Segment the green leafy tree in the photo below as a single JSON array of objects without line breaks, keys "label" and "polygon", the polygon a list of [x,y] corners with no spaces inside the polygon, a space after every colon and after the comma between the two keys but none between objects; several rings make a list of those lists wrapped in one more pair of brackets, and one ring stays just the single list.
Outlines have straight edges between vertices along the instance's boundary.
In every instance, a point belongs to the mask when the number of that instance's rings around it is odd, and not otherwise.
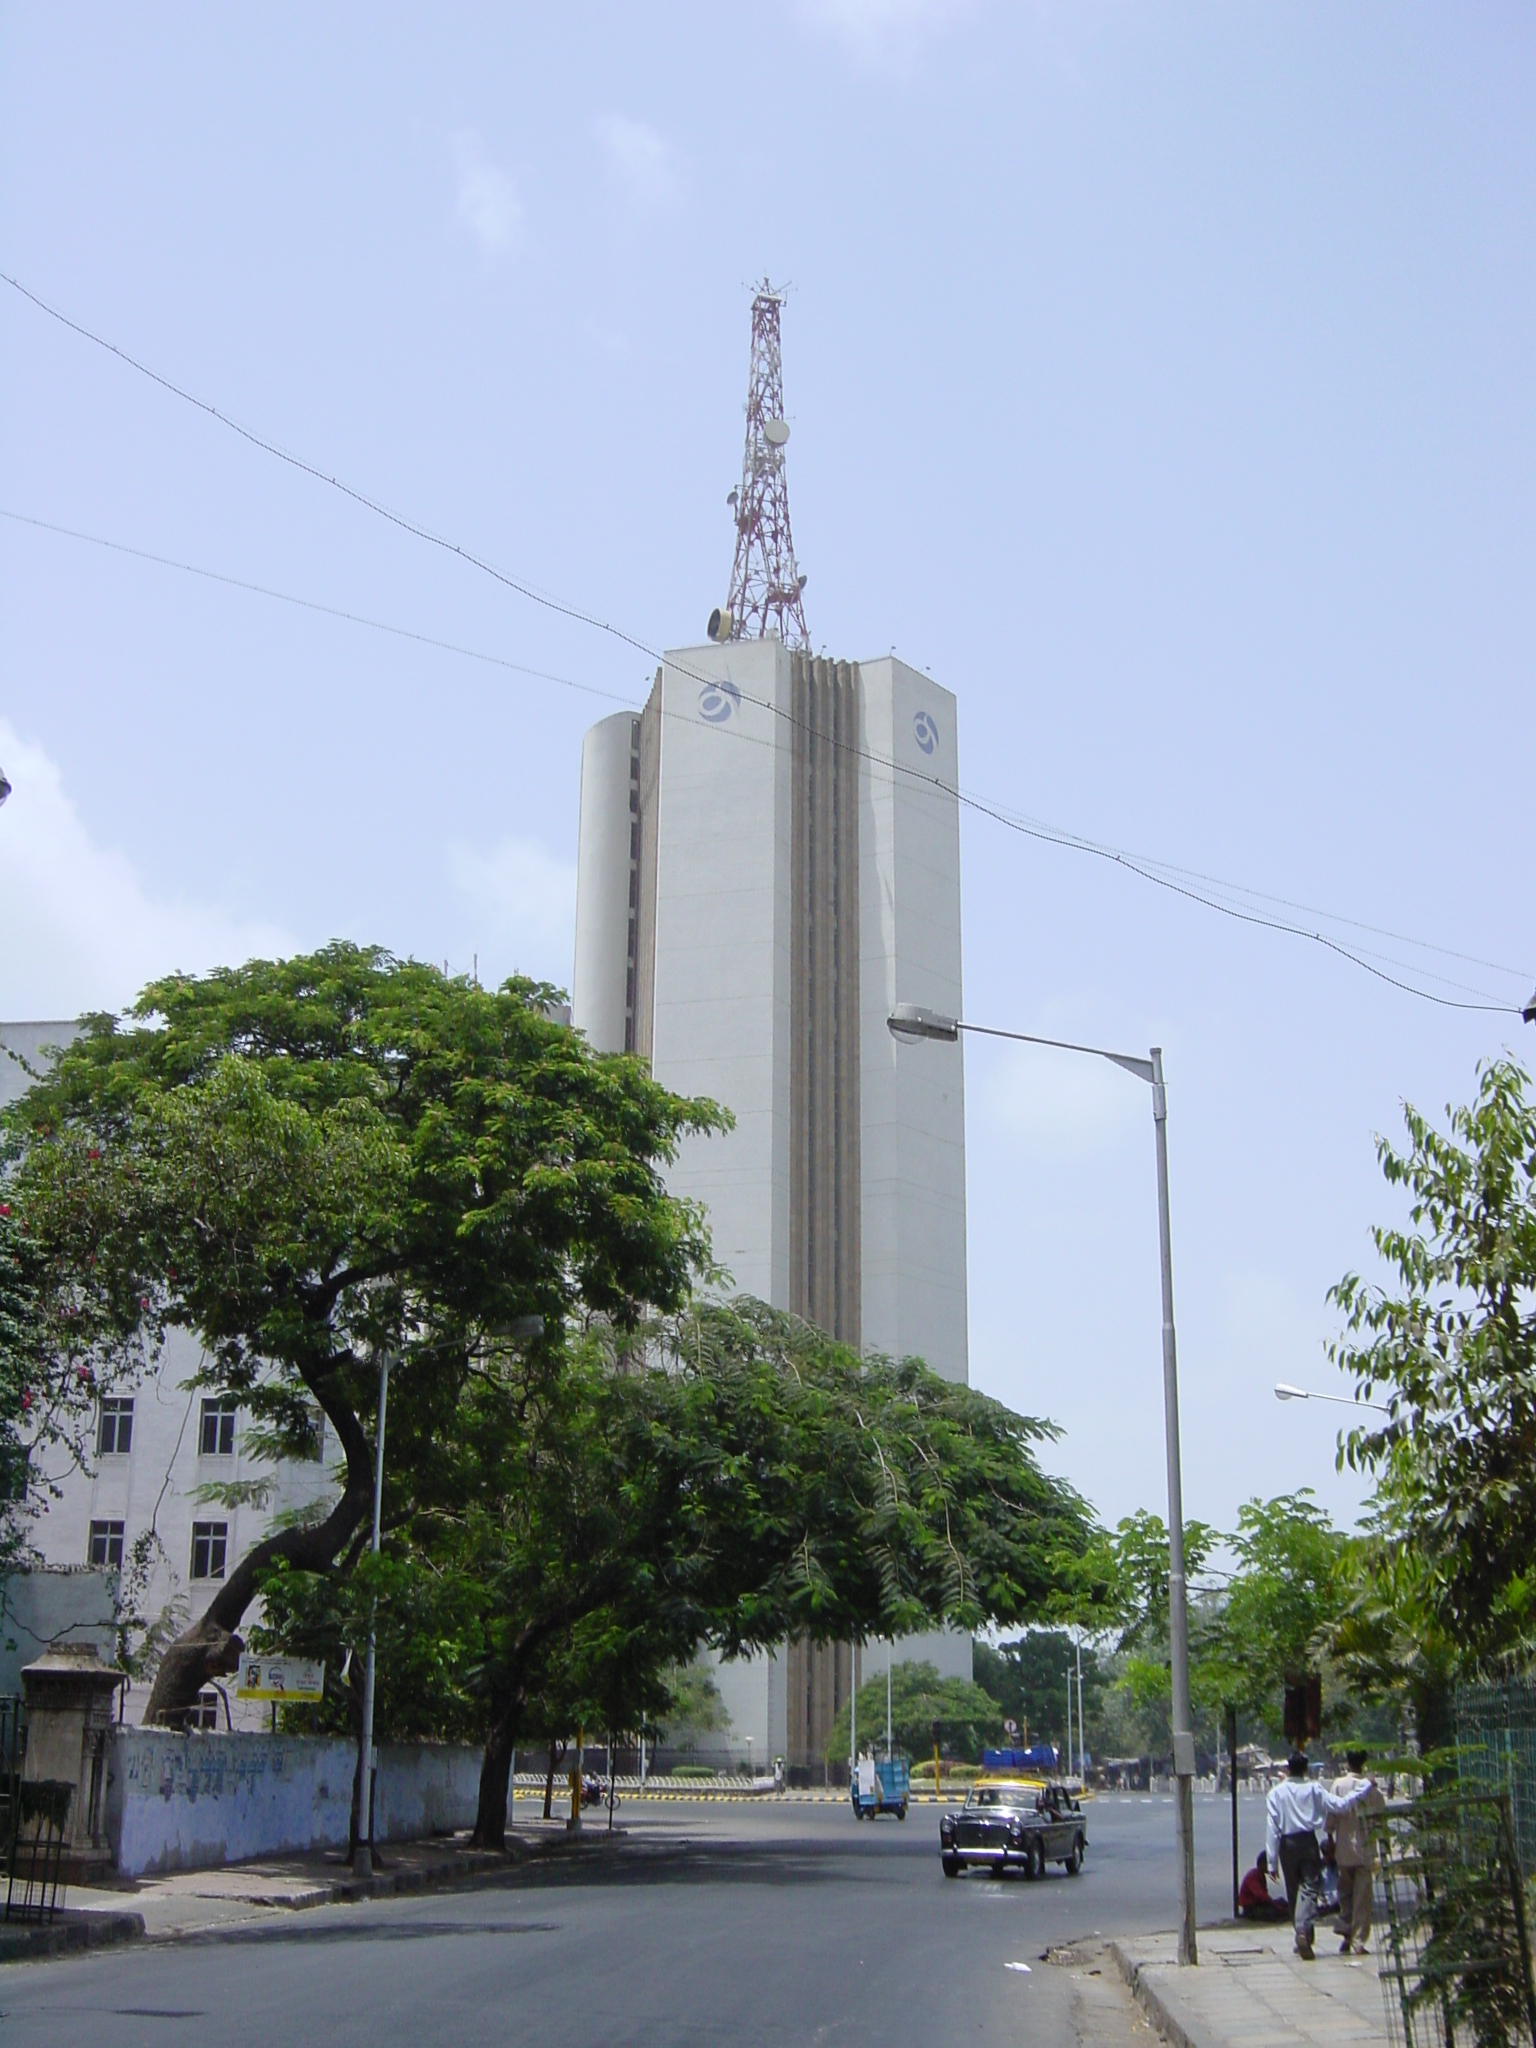
[{"label": "green leafy tree", "polygon": [[1283,1694],[1287,1679],[1316,1670],[1325,1678],[1325,1712],[1330,1719],[1348,1716],[1351,1703],[1340,1691],[1327,1667],[1329,1643],[1346,1603],[1346,1565],[1349,1543],[1305,1490],[1268,1501],[1252,1500],[1239,1508],[1238,1529],[1228,1540],[1238,1567],[1200,1633],[1192,1685],[1207,1708],[1234,1706],[1242,1714],[1260,1717],[1272,1739],[1283,1731]]},{"label": "green leafy tree", "polygon": [[[1048,1741],[1064,1749],[1067,1730],[1067,1675],[1072,1671],[1074,1746],[1076,1738],[1078,1648],[1074,1637],[1063,1629],[1040,1628],[995,1646],[979,1639],[974,1648],[974,1677],[996,1701],[1002,1715],[1027,1729],[1029,1742]],[[1102,1715],[1105,1695],[1110,1681],[1097,1647],[1085,1641],[1081,1647],[1082,1698],[1085,1724],[1092,1728]]]},{"label": "green leafy tree", "polygon": [[24,1544],[20,1510],[25,1498],[29,1448],[34,1432],[31,1421],[36,1388],[44,1378],[41,1368],[42,1337],[36,1289],[27,1269],[24,1244],[9,1204],[0,1205],[0,1572],[13,1562]]},{"label": "green leafy tree", "polygon": [[661,1675],[668,1701],[652,1725],[660,1738],[722,1732],[730,1726],[730,1717],[717,1683],[710,1669],[698,1660],[665,1668]]},{"label": "green leafy tree", "polygon": [[1407,1148],[1377,1141],[1384,1178],[1407,1195],[1407,1224],[1375,1228],[1373,1242],[1391,1277],[1384,1287],[1347,1274],[1330,1295],[1347,1320],[1333,1355],[1362,1400],[1385,1398],[1386,1421],[1348,1433],[1340,1459],[1373,1475],[1379,1592],[1389,1597],[1411,1577],[1410,1616],[1452,1652],[1453,1668],[1485,1667],[1528,1648],[1536,1626],[1536,1285],[1536,1108],[1527,1099],[1528,1077],[1512,1059],[1483,1062],[1473,1103],[1447,1111],[1446,1130],[1406,1106]]},{"label": "green leafy tree", "polygon": [[88,1346],[82,1342],[69,1299],[57,1302],[46,1287],[37,1244],[25,1227],[15,1200],[14,1174],[0,1174],[0,1310],[0,1572],[26,1556],[29,1522],[61,1493],[55,1466],[87,1466],[92,1453],[88,1426],[95,1408],[96,1380]]},{"label": "green leafy tree", "polygon": [[[941,1677],[932,1662],[896,1662],[890,1672],[891,1727],[894,1746],[919,1760],[932,1756],[934,1723],[938,1724],[941,1756],[979,1762],[982,1748],[1001,1741],[1003,1717],[995,1699],[982,1686],[958,1677]],[[887,1681],[883,1672],[862,1682],[857,1695],[858,1736],[861,1750],[884,1740],[887,1711]],[[846,1703],[834,1724],[825,1749],[828,1762],[847,1760],[850,1742],[850,1711]]]},{"label": "green leafy tree", "polygon": [[528,1363],[513,1358],[469,1383],[445,1464],[441,1438],[414,1475],[413,1537],[488,1589],[484,1672],[488,1725],[476,1837],[489,1846],[502,1839],[509,1758],[535,1728],[549,1734],[586,1714],[597,1727],[630,1728],[665,1711],[666,1669],[706,1643],[730,1657],[801,1635],[825,1642],[903,1635],[934,1624],[1032,1620],[1055,1598],[1093,1533],[1089,1512],[1071,1489],[1041,1473],[1033,1449],[1052,1430],[931,1373],[918,1362],[861,1358],[800,1321],[751,1302],[707,1305],[621,1333],[596,1325],[573,1349],[562,1374],[532,1382]]},{"label": "green leafy tree", "polygon": [[547,1012],[553,992],[520,980],[493,991],[376,950],[337,944],[311,956],[151,984],[125,1022],[96,1016],[7,1115],[14,1196],[38,1250],[47,1305],[70,1322],[103,1375],[128,1371],[136,1347],[174,1326],[195,1332],[207,1355],[197,1383],[239,1401],[273,1459],[307,1447],[317,1403],[333,1426],[344,1457],[341,1495],[319,1520],[276,1528],[236,1561],[205,1614],[162,1655],[147,1714],[173,1721],[210,1677],[235,1666],[236,1629],[276,1562],[317,1571],[354,1552],[371,1504],[376,1360],[387,1349],[401,1361],[390,1426],[423,1447],[454,1417],[487,1333],[534,1314],[555,1334],[574,1316],[605,1315],[622,1327],[650,1307],[675,1307],[709,1260],[700,1214],[666,1195],[660,1174],[682,1136],[728,1122],[713,1105],[672,1097],[633,1059],[599,1057]]}]

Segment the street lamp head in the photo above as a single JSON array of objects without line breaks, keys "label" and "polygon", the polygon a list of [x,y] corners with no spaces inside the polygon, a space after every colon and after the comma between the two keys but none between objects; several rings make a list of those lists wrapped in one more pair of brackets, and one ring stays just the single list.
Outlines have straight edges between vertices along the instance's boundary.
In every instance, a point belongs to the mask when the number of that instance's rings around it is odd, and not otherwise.
[{"label": "street lamp head", "polygon": [[[0,805],[3,805],[11,793],[12,785],[2,769],[0,769]],[[1533,997],[1533,1004],[1536,1004],[1536,997]]]},{"label": "street lamp head", "polygon": [[1304,1400],[1311,1398],[1308,1391],[1287,1383],[1277,1383],[1274,1389],[1276,1398],[1281,1401]]},{"label": "street lamp head", "polygon": [[[1523,1020],[1528,1023],[1536,1023],[1536,990],[1532,995],[1524,1007],[1522,1013]],[[8,785],[4,784],[3,775],[0,775],[0,789],[8,790]],[[3,795],[0,795],[0,801],[3,801]]]},{"label": "street lamp head", "polygon": [[544,1334],[545,1326],[544,1318],[536,1313],[513,1318],[501,1325],[489,1328],[485,1334],[494,1341],[515,1342],[535,1341]]},{"label": "street lamp head", "polygon": [[915,1004],[898,1003],[888,1017],[888,1029],[894,1037],[911,1040],[936,1040],[954,1043],[958,1037],[959,1025],[956,1019]]}]

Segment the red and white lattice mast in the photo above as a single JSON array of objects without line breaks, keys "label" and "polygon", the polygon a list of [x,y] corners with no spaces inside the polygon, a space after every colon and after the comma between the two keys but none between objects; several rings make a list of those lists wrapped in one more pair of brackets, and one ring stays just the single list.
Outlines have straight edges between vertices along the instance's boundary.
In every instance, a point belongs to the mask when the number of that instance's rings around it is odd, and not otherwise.
[{"label": "red and white lattice mast", "polygon": [[727,604],[710,616],[709,633],[714,640],[778,637],[788,646],[803,648],[810,646],[802,599],[807,577],[797,570],[791,530],[784,453],[790,430],[784,416],[779,316],[784,296],[764,279],[753,296],[752,337],[742,484],[728,496],[738,530]]}]

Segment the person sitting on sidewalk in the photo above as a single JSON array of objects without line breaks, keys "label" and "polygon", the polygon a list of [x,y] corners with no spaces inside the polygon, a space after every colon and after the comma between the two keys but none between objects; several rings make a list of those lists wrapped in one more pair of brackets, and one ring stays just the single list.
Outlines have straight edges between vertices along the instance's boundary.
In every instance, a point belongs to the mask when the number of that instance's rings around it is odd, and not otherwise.
[{"label": "person sitting on sidewalk", "polygon": [[1240,1917],[1253,1921],[1280,1921],[1290,1917],[1286,1901],[1274,1898],[1269,1891],[1267,1879],[1267,1854],[1262,1848],[1255,1864],[1244,1876],[1238,1893],[1238,1911]]},{"label": "person sitting on sidewalk", "polygon": [[1336,1827],[1336,1856],[1339,1873],[1339,1907],[1337,1928],[1342,1937],[1341,1953],[1348,1953],[1352,1945],[1359,1954],[1365,1951],[1372,1924],[1375,1851],[1374,1818],[1385,1810],[1381,1793],[1364,1774],[1368,1753],[1361,1748],[1346,1752],[1347,1772],[1335,1781],[1332,1792],[1336,1799],[1350,1799],[1364,1787],[1364,1796],[1356,1807],[1342,1814]]},{"label": "person sitting on sidewalk", "polygon": [[1288,1776],[1277,1783],[1268,1795],[1266,1852],[1271,1873],[1283,1876],[1295,1926],[1295,1953],[1306,1961],[1314,1958],[1314,1924],[1320,1909],[1322,1865],[1317,1832],[1323,1825],[1362,1804],[1375,1781],[1365,1778],[1360,1789],[1340,1800],[1310,1778],[1307,1756],[1299,1749],[1288,1758]]}]

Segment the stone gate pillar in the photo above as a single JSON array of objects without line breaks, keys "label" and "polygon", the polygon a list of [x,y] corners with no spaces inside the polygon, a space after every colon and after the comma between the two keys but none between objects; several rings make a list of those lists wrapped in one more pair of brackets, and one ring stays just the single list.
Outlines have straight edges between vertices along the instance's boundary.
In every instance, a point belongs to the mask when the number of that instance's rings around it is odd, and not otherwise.
[{"label": "stone gate pillar", "polygon": [[94,1646],[53,1646],[21,1672],[26,1714],[26,1749],[22,1772],[23,1781],[52,1780],[74,1787],[65,1829],[64,1876],[71,1881],[88,1881],[111,1865],[111,1851],[105,1835],[107,1739],[112,1720],[112,1698],[126,1674],[102,1662]]}]

